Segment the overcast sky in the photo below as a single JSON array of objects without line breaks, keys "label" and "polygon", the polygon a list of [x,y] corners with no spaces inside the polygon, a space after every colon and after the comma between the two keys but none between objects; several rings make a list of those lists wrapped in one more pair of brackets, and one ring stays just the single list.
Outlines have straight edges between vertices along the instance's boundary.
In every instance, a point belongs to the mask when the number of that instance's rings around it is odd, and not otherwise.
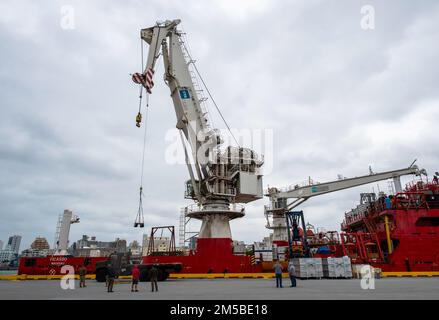
[{"label": "overcast sky", "polygon": [[[161,20],[180,18],[197,65],[231,128],[268,130],[273,132],[273,148],[269,150],[272,167],[264,178],[264,185],[283,187],[311,178],[319,181],[334,180],[338,173],[348,177],[367,174],[369,165],[377,172],[407,167],[414,159],[431,174],[439,169],[438,158],[437,126],[439,119],[439,3],[435,1],[321,1],[315,0],[289,1],[163,1],[15,1],[1,0],[0,8],[0,239],[5,241],[10,234],[23,235],[21,250],[27,248],[36,236],[45,236],[52,246],[58,216],[66,207],[81,217],[81,223],[72,227],[70,240],[74,241],[86,234],[108,241],[117,237],[140,240],[142,233],[157,225],[178,225],[180,208],[191,203],[183,198],[184,182],[189,177],[185,166],[166,164],[165,155],[169,142],[165,141],[166,134],[175,127],[175,115],[168,89],[162,80],[163,66],[158,67],[150,106],[146,156],[144,205],[146,228],[141,230],[132,228],[138,204],[143,131],[134,126],[138,103],[138,87],[132,83],[129,73],[140,71],[140,49],[139,30]],[[360,192],[378,191],[377,183],[311,199],[302,206],[308,221],[317,227],[338,229],[344,213],[358,204]],[[263,199],[247,205],[247,216],[231,223],[233,238],[251,243],[267,235],[262,207],[269,200]],[[361,25],[363,5],[372,5],[375,10],[375,29],[364,30]],[[379,188],[387,192],[388,187],[385,181]],[[215,122],[219,128],[225,128],[221,122]]]}]

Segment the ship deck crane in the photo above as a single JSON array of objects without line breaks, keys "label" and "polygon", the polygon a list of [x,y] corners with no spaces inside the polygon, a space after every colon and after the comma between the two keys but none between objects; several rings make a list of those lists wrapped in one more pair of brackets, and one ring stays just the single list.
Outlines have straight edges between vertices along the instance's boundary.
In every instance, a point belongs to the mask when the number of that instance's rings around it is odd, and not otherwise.
[{"label": "ship deck crane", "polygon": [[[310,183],[304,186],[295,186],[281,190],[275,187],[269,188],[267,195],[270,200],[270,204],[265,206],[265,214],[267,221],[267,228],[273,230],[273,243],[280,242],[284,243],[288,240],[288,236],[286,220],[286,214],[307,200],[313,197],[371,183],[389,179],[393,179],[396,192],[402,192],[400,176],[413,174],[417,175],[424,174],[425,170],[419,170],[417,166],[412,163],[408,168],[406,168],[378,173],[373,173],[370,169],[370,174],[352,178],[345,178],[333,181],[322,183]],[[272,216],[272,222],[270,225],[269,217]],[[294,199],[292,202],[288,203],[288,199]]]},{"label": "ship deck crane", "polygon": [[66,255],[68,247],[69,241],[70,225],[80,222],[80,218],[72,213],[72,211],[68,210],[64,210],[63,214],[59,216],[56,234],[55,239],[54,249],[55,249],[54,255]]},{"label": "ship deck crane", "polygon": [[222,149],[223,140],[219,131],[211,127],[204,106],[204,99],[200,98],[195,80],[198,72],[183,40],[183,35],[177,28],[181,20],[168,20],[141,30],[141,38],[149,45],[149,49],[146,65],[143,73],[133,75],[133,81],[142,84],[150,95],[153,84],[152,78],[158,57],[162,54],[165,72],[164,79],[169,88],[177,119],[176,127],[179,129],[190,179],[186,183],[185,197],[196,201],[195,205],[189,206],[187,212],[188,216],[202,221],[199,238],[231,238],[229,220],[244,216],[244,208],[238,203],[247,203],[262,198],[262,175],[260,171],[264,161],[252,149],[228,146]]}]

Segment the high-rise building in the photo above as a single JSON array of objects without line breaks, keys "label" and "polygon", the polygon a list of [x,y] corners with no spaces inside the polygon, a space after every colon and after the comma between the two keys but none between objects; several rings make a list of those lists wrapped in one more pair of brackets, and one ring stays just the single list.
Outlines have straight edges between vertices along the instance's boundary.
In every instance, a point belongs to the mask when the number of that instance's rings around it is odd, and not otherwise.
[{"label": "high-rise building", "polygon": [[22,237],[19,235],[14,235],[10,237],[9,236],[8,245],[12,251],[13,251],[18,254]]},{"label": "high-rise building", "polygon": [[3,248],[3,241],[0,240],[0,250],[4,249]]},{"label": "high-rise building", "polygon": [[50,249],[50,247],[46,238],[42,237],[36,237],[36,238],[32,244],[31,245],[31,249],[40,250],[46,250]]}]

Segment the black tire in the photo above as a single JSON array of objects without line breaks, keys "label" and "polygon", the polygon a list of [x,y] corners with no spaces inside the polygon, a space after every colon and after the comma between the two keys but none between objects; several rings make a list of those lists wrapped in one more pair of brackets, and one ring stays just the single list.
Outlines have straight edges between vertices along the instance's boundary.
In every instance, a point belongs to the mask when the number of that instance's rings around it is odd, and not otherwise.
[{"label": "black tire", "polygon": [[168,279],[169,275],[169,273],[167,272],[163,272],[163,276],[162,280],[158,280],[161,281],[166,281]]},{"label": "black tire", "polygon": [[164,281],[166,280],[168,275],[167,274],[167,273],[162,270],[158,270],[158,275],[157,280],[160,281]]},{"label": "black tire", "polygon": [[98,269],[96,272],[96,281],[99,282],[106,282],[106,278],[107,272],[105,269]]},{"label": "black tire", "polygon": [[140,279],[139,277],[140,282],[145,282],[150,281],[149,274],[148,270],[144,269],[142,269],[140,273]]}]

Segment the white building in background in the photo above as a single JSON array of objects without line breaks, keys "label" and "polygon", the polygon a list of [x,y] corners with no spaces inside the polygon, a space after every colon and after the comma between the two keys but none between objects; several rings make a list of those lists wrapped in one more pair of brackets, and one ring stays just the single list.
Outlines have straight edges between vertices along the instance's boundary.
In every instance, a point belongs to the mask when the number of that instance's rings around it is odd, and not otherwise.
[{"label": "white building in background", "polygon": [[17,259],[18,254],[13,250],[11,248],[8,244],[4,250],[0,250],[0,264],[3,263],[8,263],[12,261]]},{"label": "white building in background", "polygon": [[91,249],[89,252],[89,257],[100,257],[104,254],[100,251],[102,250],[96,249]]},{"label": "white building in background", "polygon": [[131,251],[132,256],[141,256],[142,254],[142,248],[139,243],[135,240],[131,242],[128,247],[129,251]]},{"label": "white building in background", "polygon": [[9,246],[11,250],[15,252],[16,253],[20,252],[19,251],[20,246],[22,237],[19,235],[12,235],[14,236],[10,236],[8,242],[7,246]]},{"label": "white building in background", "polygon": [[3,241],[0,240],[0,250],[3,250],[3,243],[4,245]]},{"label": "white building in background", "polygon": [[244,242],[243,241],[239,241],[233,240],[233,250],[234,254],[239,255],[245,255],[246,251],[246,246]]},{"label": "white building in background", "polygon": [[[165,252],[169,250],[170,238],[168,237],[154,237],[154,246],[153,251],[158,252]],[[147,255],[150,241],[150,235],[144,234],[143,237],[143,241],[142,245],[143,249],[142,252],[143,252],[143,256]]]},{"label": "white building in background", "polygon": [[53,250],[47,249],[38,249],[28,248],[30,249],[23,250],[21,253],[21,257],[45,257],[49,255],[53,254]]},{"label": "white building in background", "polygon": [[268,237],[264,237],[262,243],[267,247],[271,247],[273,243],[273,233],[270,233]]},{"label": "white building in background", "polygon": [[111,254],[115,252],[120,253],[124,253],[127,251],[126,240],[121,239],[117,238],[113,241],[105,242],[107,241],[98,241],[95,236],[91,236],[83,235],[81,239],[75,242],[69,249],[74,256],[87,257],[109,256]]}]

